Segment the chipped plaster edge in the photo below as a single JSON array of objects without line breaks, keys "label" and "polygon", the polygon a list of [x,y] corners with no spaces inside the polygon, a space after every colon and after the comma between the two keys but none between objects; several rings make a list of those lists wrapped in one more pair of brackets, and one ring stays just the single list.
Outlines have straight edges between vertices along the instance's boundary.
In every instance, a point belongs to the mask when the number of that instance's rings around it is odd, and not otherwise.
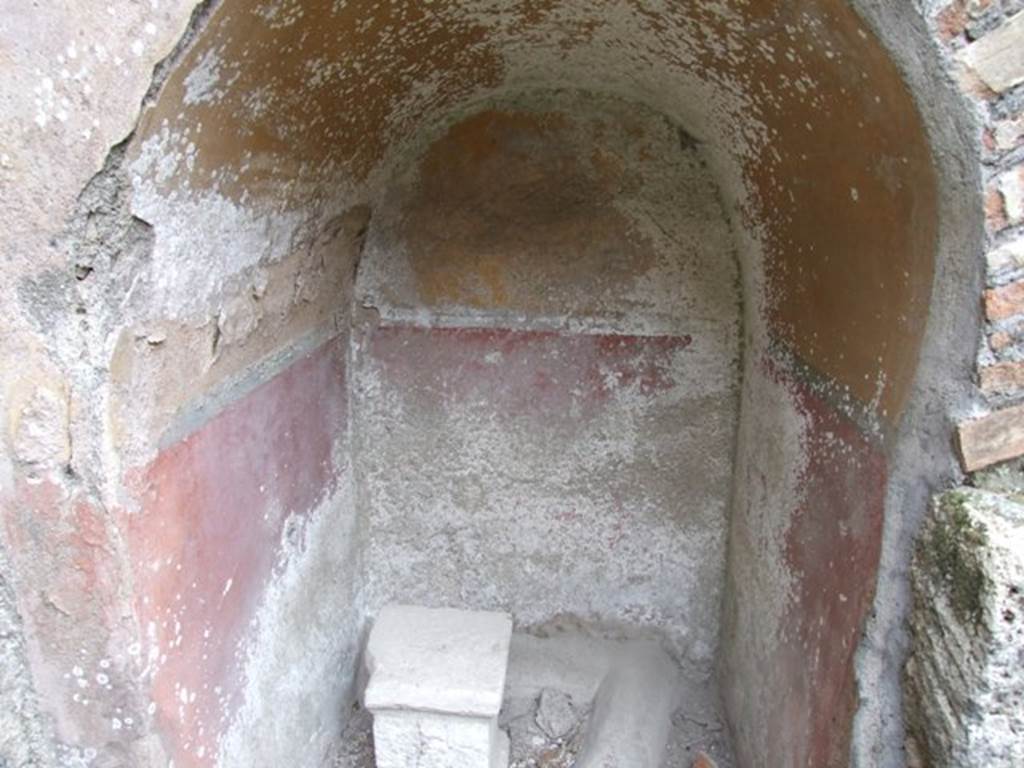
[{"label": "chipped plaster edge", "polygon": [[954,82],[951,70],[928,23],[929,8],[921,0],[899,5],[879,0],[852,0],[852,5],[879,38],[910,88],[924,121],[933,156],[939,195],[939,224],[935,271],[928,323],[912,392],[890,454],[890,476],[886,496],[882,547],[874,605],[855,659],[860,702],[855,719],[850,765],[854,768],[893,768],[904,765],[901,672],[908,651],[909,569],[915,536],[925,516],[932,492],[960,476],[951,441],[955,420],[974,405],[978,396],[973,383],[975,343],[982,329],[978,297],[983,285],[984,222],[977,115]]},{"label": "chipped plaster edge", "polygon": [[[359,545],[361,534],[352,485],[349,481],[338,494],[323,501],[306,520],[284,527],[281,552],[273,578],[269,580],[241,654],[244,660],[243,702],[234,714],[218,748],[217,765],[286,765],[314,767],[320,765],[347,719],[344,715],[355,701],[365,613],[362,600],[362,560]],[[296,744],[306,745],[302,756],[293,750]],[[333,676],[337,683],[327,685],[324,680]],[[350,578],[339,578],[340,572],[347,572]]]}]

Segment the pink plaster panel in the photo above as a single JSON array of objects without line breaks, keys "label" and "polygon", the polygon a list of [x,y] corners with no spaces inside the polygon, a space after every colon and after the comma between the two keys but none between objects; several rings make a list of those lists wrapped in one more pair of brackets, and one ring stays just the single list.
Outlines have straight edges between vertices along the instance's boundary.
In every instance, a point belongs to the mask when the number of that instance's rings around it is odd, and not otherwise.
[{"label": "pink plaster panel", "polygon": [[674,356],[692,345],[691,336],[646,336],[607,334],[572,334],[553,331],[465,328],[424,328],[397,326],[377,329],[370,339],[369,355],[389,372],[390,377],[411,389],[421,384],[428,389],[438,387],[439,373],[443,380],[441,398],[466,403],[489,403],[509,414],[536,414],[549,418],[564,414],[573,403],[584,410],[575,416],[586,416],[591,409],[605,405],[616,391],[633,388],[641,396],[650,397],[678,386],[672,368]]},{"label": "pink plaster panel", "polygon": [[808,422],[807,447],[808,464],[801,482],[801,502],[793,515],[786,537],[785,559],[797,581],[796,594],[785,621],[787,641],[776,660],[784,685],[776,725],[768,745],[773,765],[807,768],[842,767],[848,765],[852,722],[857,706],[855,654],[874,596],[880,554],[887,475],[886,458],[876,439],[865,436],[859,427],[805,385],[798,383],[792,388]]},{"label": "pink plaster panel", "polygon": [[279,552],[284,523],[292,516],[306,514],[339,483],[334,453],[345,428],[344,345],[337,339],[312,352],[226,408],[181,441],[161,451],[151,464],[132,474],[130,481],[142,508],[124,519],[135,581],[136,607],[141,627],[159,728],[177,766],[212,766],[217,740],[237,702],[241,672],[240,644],[252,620]]},{"label": "pink plaster panel", "polygon": [[119,711],[127,661],[118,637],[122,611],[119,586],[123,574],[104,507],[70,483],[62,484],[52,477],[32,482],[20,477],[7,494],[0,494],[0,515],[16,581],[13,585],[25,628],[25,637],[34,681],[44,709],[54,716],[59,738],[76,745],[94,747],[119,737],[131,738],[133,728],[116,734],[109,731],[109,722]]}]

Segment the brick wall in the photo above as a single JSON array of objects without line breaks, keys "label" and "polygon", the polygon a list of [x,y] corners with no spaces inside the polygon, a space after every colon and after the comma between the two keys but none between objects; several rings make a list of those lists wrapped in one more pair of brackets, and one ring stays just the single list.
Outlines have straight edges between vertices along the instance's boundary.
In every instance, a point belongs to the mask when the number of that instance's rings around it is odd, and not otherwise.
[{"label": "brick wall", "polygon": [[982,124],[982,149],[987,241],[985,289],[982,300],[986,329],[978,351],[977,380],[989,414],[961,425],[960,438],[965,469],[971,471],[1024,453],[1024,411],[1010,407],[1024,401],[1024,0],[955,0],[941,8],[935,18],[937,32],[956,63],[963,91],[975,102]]}]

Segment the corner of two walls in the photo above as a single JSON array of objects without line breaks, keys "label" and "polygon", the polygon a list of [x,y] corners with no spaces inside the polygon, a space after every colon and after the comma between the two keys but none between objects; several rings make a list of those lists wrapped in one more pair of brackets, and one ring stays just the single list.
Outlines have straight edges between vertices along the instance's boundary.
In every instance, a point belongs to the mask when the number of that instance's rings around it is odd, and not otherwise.
[{"label": "corner of two walls", "polygon": [[335,739],[352,696],[362,621],[360,605],[362,577],[351,455],[348,366],[352,281],[369,215],[368,208],[316,201],[304,209],[257,197],[239,200],[212,189],[193,189],[178,179],[173,192],[160,186],[169,163],[188,161],[172,151],[153,153],[161,137],[147,131],[145,122],[125,157],[132,185],[132,214],[153,226],[152,253],[132,303],[133,310],[111,353],[111,433],[121,460],[125,502],[117,517],[130,569],[133,606],[139,627],[138,678],[149,699],[148,716],[167,758],[186,768],[224,764],[285,764],[293,760],[295,744],[306,744],[312,761]]},{"label": "corner of two walls", "polygon": [[858,704],[853,660],[874,593],[874,578],[882,527],[886,458],[879,445],[800,373],[767,357],[752,356],[747,363],[732,512],[729,565],[723,614],[723,694],[729,710],[737,753],[749,765],[844,765],[850,745],[850,719]]}]

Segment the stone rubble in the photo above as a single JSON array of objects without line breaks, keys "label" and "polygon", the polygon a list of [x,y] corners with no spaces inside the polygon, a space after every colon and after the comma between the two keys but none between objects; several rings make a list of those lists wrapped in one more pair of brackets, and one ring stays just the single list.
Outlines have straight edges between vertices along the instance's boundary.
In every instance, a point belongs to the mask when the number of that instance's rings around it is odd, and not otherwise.
[{"label": "stone rubble", "polygon": [[[910,621],[912,650],[906,669],[906,704],[911,762],[942,768],[1010,768],[1024,764],[1024,680],[1020,673],[1024,642],[1024,507],[1018,491],[1012,494],[963,487],[939,496],[921,534],[911,573],[914,605]],[[993,481],[1001,486],[1005,478],[997,477]]]}]

